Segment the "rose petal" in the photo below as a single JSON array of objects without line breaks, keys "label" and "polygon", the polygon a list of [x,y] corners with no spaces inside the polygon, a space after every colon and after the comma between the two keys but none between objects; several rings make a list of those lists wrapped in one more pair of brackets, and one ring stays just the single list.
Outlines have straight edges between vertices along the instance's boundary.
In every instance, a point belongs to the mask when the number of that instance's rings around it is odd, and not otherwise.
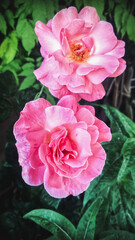
[{"label": "rose petal", "polygon": [[109,55],[93,55],[95,56],[91,56],[87,61],[89,64],[93,66],[97,66],[99,68],[104,68],[109,74],[113,74],[115,72],[119,65],[119,62],[117,58],[113,56]]},{"label": "rose petal", "polygon": [[51,105],[47,100],[40,98],[39,99],[26,103],[26,104],[22,112],[21,113],[19,120],[15,123],[14,128],[14,134],[16,139],[21,141],[23,135],[30,130],[31,131],[36,131],[44,129],[45,119],[45,109]]},{"label": "rose petal", "polygon": [[39,167],[35,169],[34,169],[29,166],[24,165],[22,169],[22,177],[26,183],[32,186],[37,186],[43,183],[44,174],[45,170],[45,167]]},{"label": "rose petal", "polygon": [[81,93],[79,94],[81,98],[85,99],[87,101],[94,101],[100,99],[102,99],[104,96],[105,95],[105,91],[102,85],[103,84],[94,85],[93,83],[92,87],[92,91],[91,94],[83,93]]},{"label": "rose petal", "polygon": [[88,131],[91,137],[91,144],[95,144],[97,141],[99,137],[99,131],[97,126],[93,125],[92,126],[88,126]]},{"label": "rose petal", "polygon": [[37,22],[36,23],[35,32],[38,37],[38,39],[43,49],[49,53],[49,54],[53,52],[59,50],[57,49],[61,49],[61,47],[59,41],[56,39],[51,31],[47,26],[48,25],[43,24],[43,23],[39,21]]},{"label": "rose petal", "polygon": [[46,128],[50,130],[51,130],[56,127],[60,126],[67,123],[76,123],[76,119],[74,115],[74,112],[70,109],[62,107],[64,108],[62,108],[59,106],[52,106],[50,107],[45,109],[46,119]]},{"label": "rose petal", "polygon": [[64,182],[64,177],[60,176],[56,173],[51,165],[48,168],[47,166],[44,176],[44,186],[46,190],[52,197],[59,198],[64,198],[68,196],[69,194],[68,190],[65,185]]},{"label": "rose petal", "polygon": [[88,24],[93,26],[94,25],[100,20],[96,10],[95,8],[86,6],[86,7],[83,8],[78,15],[79,15],[79,18],[84,20],[86,24],[87,22]]},{"label": "rose petal", "polygon": [[109,22],[101,21],[99,22],[98,22],[92,30],[90,36],[94,40],[95,50],[94,54],[104,54],[111,51],[115,46],[117,43],[117,39],[114,33],[112,25]]},{"label": "rose petal", "polygon": [[125,52],[125,47],[124,49],[125,45],[125,42],[120,40],[118,40],[116,45],[115,45],[114,49],[111,50],[113,51],[108,52],[107,55],[112,55],[118,58],[120,58],[124,56]]},{"label": "rose petal", "polygon": [[[74,128],[70,134],[71,141],[72,139],[75,142],[78,149],[77,151],[78,153],[78,157],[81,158],[86,158],[92,154],[90,145],[91,139],[90,135],[89,134],[86,130],[79,128],[75,128],[75,130]],[[83,138],[83,142],[82,140]]]},{"label": "rose petal", "polygon": [[96,140],[100,143],[101,142],[107,141],[111,141],[111,137],[112,139],[110,128],[102,121],[97,118],[95,118],[95,124],[98,128],[99,134],[98,140]]},{"label": "rose petal", "polygon": [[93,125],[95,121],[95,117],[93,115],[89,110],[85,108],[81,108],[76,114],[76,118],[78,122],[81,121],[83,121],[87,123],[87,125]]},{"label": "rose petal", "polygon": [[104,81],[106,77],[107,78],[109,75],[109,74],[106,70],[101,68],[101,69],[94,70],[90,72],[87,76],[87,77],[91,82],[95,84],[99,84]]},{"label": "rose petal", "polygon": [[79,104],[77,102],[75,97],[70,95],[66,95],[68,96],[65,96],[58,101],[57,105],[62,107],[66,107],[72,109],[74,112],[75,114],[77,110]]},{"label": "rose petal", "polygon": [[89,157],[88,161],[88,165],[87,169],[82,171],[82,172],[78,177],[77,175],[77,180],[81,182],[82,183],[88,183],[94,179],[96,177],[101,174],[103,168],[105,163],[106,155],[105,151],[104,150],[100,144],[98,143],[95,144],[90,147],[92,147],[92,151],[93,155],[90,157]]},{"label": "rose petal", "polygon": [[64,178],[64,182],[66,189],[67,190],[69,195],[72,194],[74,196],[76,196],[80,194],[86,190],[87,190],[88,186],[89,188],[89,183],[80,183],[77,178],[71,178],[73,179],[69,178]]},{"label": "rose petal", "polygon": [[60,36],[60,30],[61,32],[62,28],[65,28],[68,24],[72,22],[74,18],[75,19],[79,17],[78,16],[77,9],[74,7],[68,7],[70,8],[63,9],[56,14],[52,20],[52,30],[54,34],[57,38],[58,40]]},{"label": "rose petal", "polygon": [[126,67],[126,63],[124,59],[119,59],[119,65],[116,71],[111,75],[109,76],[112,77],[116,77],[120,75],[125,71]]}]

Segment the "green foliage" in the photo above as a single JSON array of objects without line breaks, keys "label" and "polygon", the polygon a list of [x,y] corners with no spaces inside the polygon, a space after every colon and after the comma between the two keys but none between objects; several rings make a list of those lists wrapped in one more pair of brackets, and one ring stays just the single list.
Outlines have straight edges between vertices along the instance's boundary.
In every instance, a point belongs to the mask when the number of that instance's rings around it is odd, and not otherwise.
[{"label": "green foliage", "polygon": [[0,30],[5,36],[7,31],[7,26],[4,16],[3,17],[2,13],[0,13]]},{"label": "green foliage", "polygon": [[135,126],[134,122],[127,117],[125,115],[115,108],[108,106],[106,106],[102,105],[102,106],[105,110],[106,114],[111,122],[111,126],[112,132],[117,132],[121,133],[126,136],[129,137],[129,136],[131,137],[135,136]]},{"label": "green foliage", "polygon": [[14,58],[16,54],[18,46],[18,40],[16,36],[16,32],[14,31],[10,33],[9,37],[6,37],[2,43],[0,47],[0,58],[2,58],[3,59],[2,64],[3,65],[5,65],[11,62]]},{"label": "green foliage", "polygon": [[[131,200],[135,198],[135,177],[134,173],[135,167],[135,124],[131,120],[121,113],[115,108],[102,105],[111,123],[112,134],[112,138],[111,142],[106,142],[102,144],[107,153],[107,157],[105,166],[102,174],[91,182],[90,186],[84,195],[83,204],[84,208],[86,208],[98,197],[102,197],[103,201],[101,207],[98,212],[96,219],[95,234],[95,239],[100,239],[104,240],[120,238],[121,239],[132,239],[135,237],[134,230],[134,220],[133,220],[135,216],[134,211],[135,202]],[[102,234],[103,231],[107,231],[103,233],[107,235]]]},{"label": "green foliage", "polygon": [[130,14],[127,21],[127,33],[128,35],[130,40],[135,41],[135,30],[134,26],[135,22],[135,17],[131,14]]},{"label": "green foliage", "polygon": [[76,232],[76,230],[73,224],[65,217],[58,213],[51,210],[43,209],[36,209],[26,214],[24,217],[32,220],[44,228],[49,231],[56,236],[57,239],[64,240],[62,239],[69,240],[73,240]]},{"label": "green foliage", "polygon": [[[102,106],[105,110],[106,114],[110,121],[112,133],[112,140],[109,142],[101,143],[107,154],[105,166],[101,175],[92,181],[87,191],[83,194],[77,197],[69,197],[63,200],[54,198],[48,195],[43,186],[35,187],[28,186],[22,181],[21,174],[21,170],[18,164],[18,158],[15,147],[15,141],[12,134],[12,126],[8,129],[5,147],[5,154],[4,161],[0,168],[0,193],[1,199],[0,214],[1,236],[2,239],[16,240],[20,239],[24,240],[59,239],[94,239],[107,240],[116,239],[129,240],[135,239],[135,171],[135,124],[127,117],[116,109],[108,106]],[[26,102],[42,97],[48,100],[51,104],[55,104],[56,99],[52,96],[47,88],[41,86],[34,76],[33,71],[41,65],[42,59],[40,52],[40,45],[34,32],[35,23],[39,20],[46,23],[61,9],[74,4],[80,11],[83,6],[92,6],[96,8],[101,19],[114,20],[116,33],[122,36],[129,47],[132,41],[135,41],[135,19],[133,10],[134,6],[133,1],[122,0],[66,0],[62,2],[58,0],[16,0],[12,1],[6,0],[2,0],[0,12],[0,58],[1,62],[0,67],[0,123],[4,125],[4,121],[9,121],[9,125],[13,125],[13,119],[10,123],[10,118],[17,119]],[[25,218],[33,220],[36,224],[21,217],[25,214]],[[55,235],[50,237],[49,231]],[[31,209],[41,208],[38,210]],[[44,229],[40,228],[41,225]]]},{"label": "green foliage", "polygon": [[95,7],[100,18],[101,17],[102,17],[104,9],[105,1],[106,0],[84,0],[84,5],[86,6],[90,6]]},{"label": "green foliage", "polygon": [[98,197],[100,198],[95,199],[91,205],[86,211],[83,215],[79,222],[77,229],[77,233],[76,240],[88,240],[86,239],[93,240],[94,238],[95,232],[96,218],[97,214],[102,203],[102,198]]},{"label": "green foliage", "polygon": [[19,88],[19,90],[23,90],[27,88],[28,88],[34,84],[35,80],[35,75],[33,74],[34,68],[35,67],[33,63],[25,63],[22,67],[22,72],[18,75],[21,76],[25,76],[25,77],[21,84]]}]

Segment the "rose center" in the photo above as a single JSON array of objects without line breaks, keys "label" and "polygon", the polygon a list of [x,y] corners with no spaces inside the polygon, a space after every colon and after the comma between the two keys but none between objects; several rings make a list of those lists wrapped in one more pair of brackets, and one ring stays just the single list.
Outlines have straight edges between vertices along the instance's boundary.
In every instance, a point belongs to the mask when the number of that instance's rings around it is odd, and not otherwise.
[{"label": "rose center", "polygon": [[70,57],[73,61],[74,59],[74,62],[81,63],[86,62],[86,60],[87,60],[89,56],[89,52],[88,48],[80,44],[71,44],[70,49]]}]

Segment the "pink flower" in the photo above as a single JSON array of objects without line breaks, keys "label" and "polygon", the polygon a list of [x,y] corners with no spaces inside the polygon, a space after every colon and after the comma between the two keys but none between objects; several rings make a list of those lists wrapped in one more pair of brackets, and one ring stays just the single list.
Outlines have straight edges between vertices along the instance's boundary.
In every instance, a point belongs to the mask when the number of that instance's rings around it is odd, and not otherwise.
[{"label": "pink flower", "polygon": [[106,159],[106,154],[99,142],[110,141],[111,137],[110,128],[107,127],[105,123],[95,117],[94,107],[88,106],[80,106],[77,102],[75,97],[69,95],[64,97],[58,102],[57,106],[52,106],[46,99],[37,99],[26,104],[21,114],[19,119],[14,126],[14,134],[17,141],[16,145],[18,150],[19,158],[19,162],[22,167],[22,176],[25,182],[30,185],[39,185],[43,183],[46,190],[51,196],[58,198],[66,197],[71,194],[75,196],[81,193],[87,189],[91,181],[101,173]]},{"label": "pink flower", "polygon": [[55,97],[60,98],[65,95],[71,94],[77,97],[78,101],[82,98],[88,101],[94,101],[101,98],[106,94],[101,83],[106,77],[115,77],[121,74],[125,70],[126,66],[125,60],[123,60],[125,43],[122,41],[117,39],[113,31],[112,25],[108,22],[104,21],[100,21],[95,8],[91,7],[85,7],[78,13],[76,7],[69,7],[58,12],[46,25],[39,21],[36,24],[35,31],[41,45],[41,53],[44,58],[40,68],[34,71],[37,79],[43,84],[48,87],[50,91]]}]

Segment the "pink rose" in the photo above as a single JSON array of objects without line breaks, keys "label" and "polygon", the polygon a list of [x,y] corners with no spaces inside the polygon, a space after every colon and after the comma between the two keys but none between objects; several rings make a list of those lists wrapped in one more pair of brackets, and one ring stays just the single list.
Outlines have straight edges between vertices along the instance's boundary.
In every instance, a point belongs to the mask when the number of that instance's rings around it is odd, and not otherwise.
[{"label": "pink rose", "polygon": [[65,95],[71,94],[77,97],[78,101],[82,98],[88,101],[94,101],[101,98],[105,95],[105,91],[101,83],[106,77],[115,77],[121,74],[125,70],[126,66],[125,60],[121,59],[124,55],[125,49],[124,50],[125,43],[122,41],[117,39],[113,31],[112,25],[108,22],[104,21],[100,21],[95,8],[91,7],[85,7],[78,13],[76,7],[69,7],[58,12],[46,25],[39,21],[36,24],[35,31],[41,45],[41,53],[44,59],[40,67],[34,73],[39,81],[43,84],[48,87],[50,91],[55,97],[60,98]]},{"label": "pink rose", "polygon": [[39,185],[43,183],[45,188],[50,195],[57,198],[61,198],[66,197],[71,194],[75,196],[81,193],[87,189],[91,181],[101,173],[106,159],[106,154],[99,142],[110,141],[111,137],[110,128],[107,127],[105,123],[95,117],[94,107],[88,106],[80,106],[77,102],[75,97],[69,95],[64,97],[58,102],[57,106],[52,106],[46,99],[37,99],[26,104],[21,114],[19,119],[14,126],[14,134],[17,141],[16,145],[18,150],[19,158],[19,162],[22,167],[22,176],[25,182],[30,185]]}]

